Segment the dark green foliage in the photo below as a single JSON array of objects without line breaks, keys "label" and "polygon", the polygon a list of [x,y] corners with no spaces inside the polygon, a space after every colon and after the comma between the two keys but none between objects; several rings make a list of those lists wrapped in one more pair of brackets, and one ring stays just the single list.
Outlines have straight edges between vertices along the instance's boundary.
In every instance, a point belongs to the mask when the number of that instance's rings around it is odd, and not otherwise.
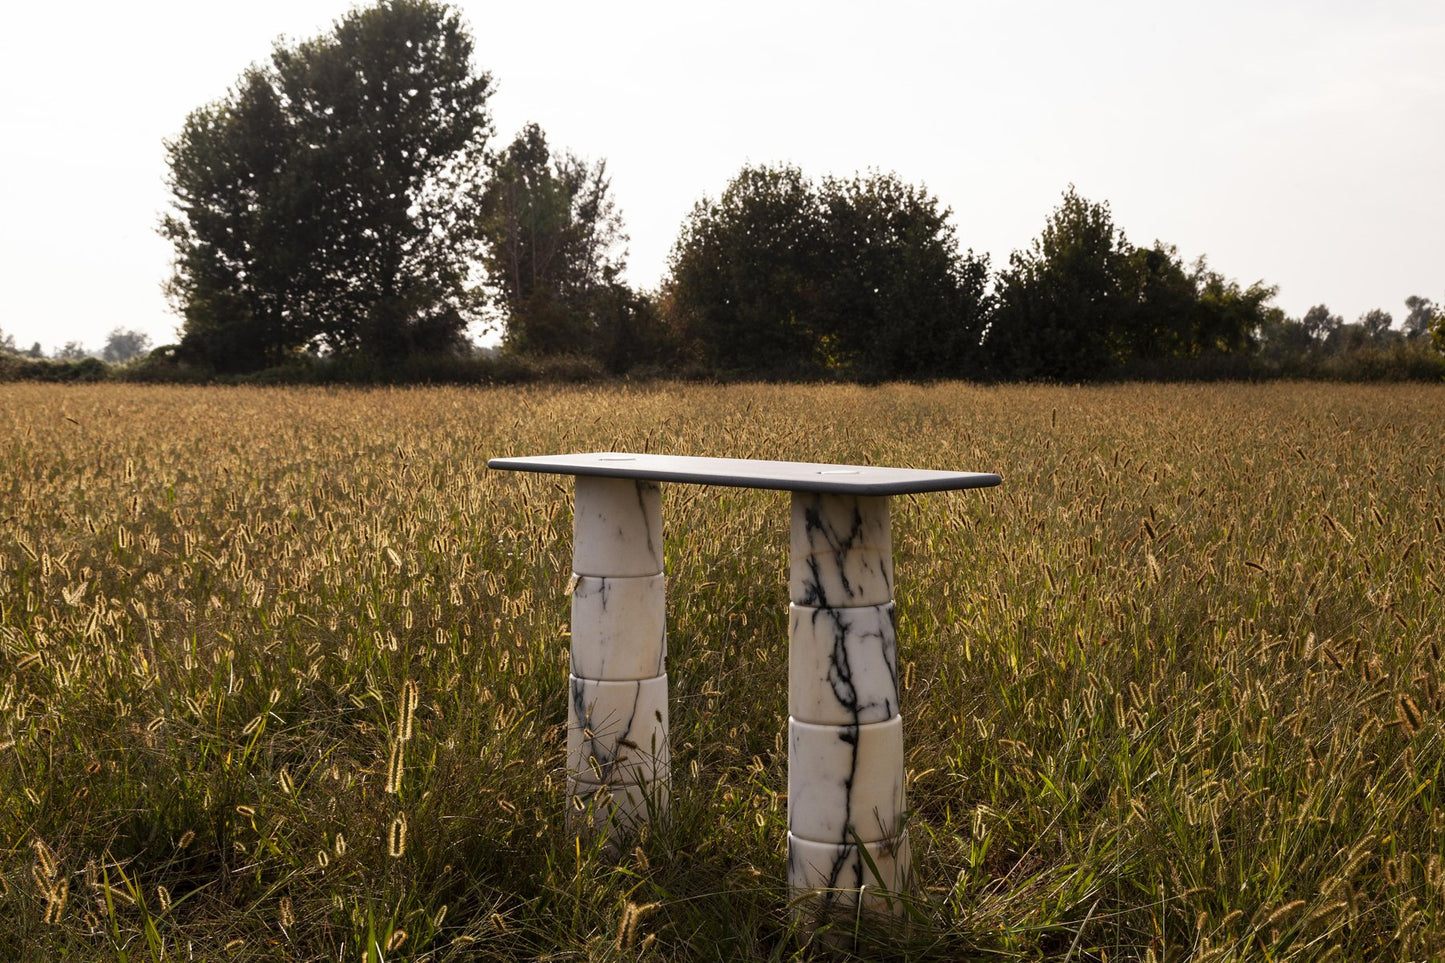
[{"label": "dark green foliage", "polygon": [[482,152],[490,132],[490,77],[471,70],[471,40],[454,10],[424,0],[385,0],[347,15],[326,35],[295,46],[277,45],[269,65],[249,68],[226,98],[195,111],[168,149],[173,207],[160,229],[176,248],[175,274],[169,291],[185,322],[181,355],[225,371],[255,370],[311,349],[384,358],[454,347],[478,306],[467,275],[478,250],[474,215],[482,184]]},{"label": "dark green foliage", "polygon": [[481,232],[486,240],[485,257],[493,303],[505,317],[506,345],[510,351],[545,355],[598,352],[608,317],[615,309],[625,257],[621,218],[612,200],[605,162],[591,164],[568,153],[554,156],[539,125],[529,124],[491,164],[491,178],[481,204]]},{"label": "dark green foliage", "polygon": [[685,335],[712,369],[769,376],[808,375],[822,368],[820,333],[815,327],[822,274],[822,221],[815,193],[801,171],[794,167],[751,167],[741,170],[716,201],[705,197],[694,207],[671,254],[670,296]]},{"label": "dark green foliage", "polygon": [[639,370],[657,372],[669,367],[678,360],[679,347],[673,329],[667,325],[660,312],[657,300],[647,293],[634,291],[622,283],[614,282],[594,293],[592,302],[595,324],[592,355],[612,374],[623,374]]},{"label": "dark green foliage", "polygon": [[1133,304],[1134,253],[1122,230],[1115,227],[1107,203],[1097,204],[1079,196],[1072,185],[1029,250],[1011,255],[1009,268],[999,273],[998,301],[986,342],[993,369],[1002,376],[1078,380],[1095,377],[1127,359],[1129,352],[1129,318]]},{"label": "dark green foliage", "polygon": [[0,382],[21,381],[54,382],[93,382],[105,380],[110,376],[108,366],[99,359],[87,357],[71,360],[33,358],[27,355],[17,355],[0,352]]},{"label": "dark green foliage", "polygon": [[1325,353],[1335,355],[1347,354],[1357,352],[1373,344],[1375,340],[1362,322],[1342,324],[1331,331],[1323,346]]},{"label": "dark green foliage", "polygon": [[1012,254],[1009,268],[999,274],[996,306],[985,344],[992,372],[998,377],[1086,380],[1117,373],[1127,366],[1211,354],[1243,354],[1255,348],[1257,331],[1283,317],[1270,303],[1277,290],[1258,282],[1246,288],[1209,269],[1203,257],[1186,270],[1173,246],[1157,242],[1150,248],[1134,248],[1114,222],[1108,204],[1089,201],[1070,187],[1030,249]]},{"label": "dark green foliage", "polygon": [[1192,276],[1198,297],[1197,319],[1193,340],[1186,353],[1216,352],[1230,354],[1246,353],[1257,346],[1256,332],[1265,325],[1284,317],[1281,310],[1270,305],[1278,290],[1259,281],[1244,289],[1236,282],[1207,269],[1201,257]]},{"label": "dark green foliage", "polygon": [[1316,347],[1315,341],[1302,321],[1285,317],[1278,317],[1267,322],[1258,333],[1258,354],[1263,359],[1277,363],[1304,357]]},{"label": "dark green foliage", "polygon": [[823,306],[828,334],[836,340],[837,361],[846,374],[863,380],[965,376],[978,373],[977,354],[985,318],[988,263],[986,257],[960,256],[950,213],[920,186],[903,183],[893,174],[875,174],[846,181],[827,179],[819,190],[827,248]]},{"label": "dark green foliage", "polygon": [[[1311,307],[1299,323],[1311,337],[1311,343],[1301,349],[1301,360],[1328,361],[1327,368],[1333,371],[1342,367],[1367,373],[1375,371],[1386,354],[1379,349],[1402,347],[1413,337],[1408,333],[1392,329],[1393,318],[1389,312],[1377,308],[1363,313],[1357,322],[1345,323],[1341,317],[1331,314],[1327,306],[1322,304]],[[1407,300],[1407,304],[1424,300],[1413,298]],[[1364,362],[1363,355],[1369,355],[1372,360]]]},{"label": "dark green foliage", "polygon": [[687,337],[715,371],[767,377],[814,376],[827,373],[862,379],[945,376],[967,373],[982,329],[987,261],[959,255],[948,211],[923,189],[884,173],[812,184],[796,167],[744,167],[716,201],[704,197],[690,214],[671,256],[670,302]]},{"label": "dark green foliage", "polygon": [[1128,350],[1137,358],[1148,360],[1167,358],[1190,353],[1190,347],[1196,342],[1201,313],[1194,278],[1184,270],[1174,246],[1156,242],[1153,247],[1136,249],[1130,252],[1126,272],[1127,281],[1132,283],[1133,305],[1126,319]]}]

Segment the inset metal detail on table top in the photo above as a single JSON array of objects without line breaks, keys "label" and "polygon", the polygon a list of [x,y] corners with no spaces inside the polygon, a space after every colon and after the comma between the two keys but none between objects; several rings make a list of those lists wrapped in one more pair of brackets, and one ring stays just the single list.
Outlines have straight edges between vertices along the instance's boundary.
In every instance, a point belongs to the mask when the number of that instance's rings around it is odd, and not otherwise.
[{"label": "inset metal detail on table top", "polygon": [[632,453],[598,452],[490,459],[488,468],[544,473],[609,477],[789,491],[883,496],[999,486],[1001,479],[997,474],[870,466]]}]

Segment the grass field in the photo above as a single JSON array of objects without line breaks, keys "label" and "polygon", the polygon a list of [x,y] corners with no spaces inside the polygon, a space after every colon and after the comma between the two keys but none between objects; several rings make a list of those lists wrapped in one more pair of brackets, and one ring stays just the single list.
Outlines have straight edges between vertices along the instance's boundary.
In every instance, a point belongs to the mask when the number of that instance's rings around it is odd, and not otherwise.
[{"label": "grass field", "polygon": [[[185,960],[784,959],[846,954],[891,959],[1429,960],[1445,955],[1445,735],[1441,650],[1445,645],[1445,386],[1274,385],[1190,387],[711,387],[360,391],[0,386],[0,960]],[[568,481],[485,471],[487,457],[607,448],[998,471],[1003,488],[896,499],[893,511],[912,845],[920,885],[904,922],[803,946],[785,905],[786,494],[665,486],[673,762],[672,819],[614,858],[565,834],[562,793],[571,501]]]}]

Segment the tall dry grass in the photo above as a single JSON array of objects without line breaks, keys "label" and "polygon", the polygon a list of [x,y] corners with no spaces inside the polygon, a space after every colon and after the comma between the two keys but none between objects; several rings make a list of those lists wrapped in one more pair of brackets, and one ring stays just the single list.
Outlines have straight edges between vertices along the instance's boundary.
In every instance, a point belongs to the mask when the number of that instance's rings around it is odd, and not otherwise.
[{"label": "tall dry grass", "polygon": [[923,959],[1432,959],[1445,952],[1445,806],[1441,800],[1445,441],[1438,417],[1445,388],[1272,385],[1248,387],[704,387],[370,391],[0,386],[0,959],[776,959],[846,952],[798,945],[785,905],[786,495],[666,485],[674,778],[672,819],[614,859],[565,835],[562,790],[570,488],[564,480],[486,472],[491,456],[609,448],[999,471],[1003,489],[901,498],[893,508],[912,841],[921,885],[903,927],[847,934],[861,957]]}]

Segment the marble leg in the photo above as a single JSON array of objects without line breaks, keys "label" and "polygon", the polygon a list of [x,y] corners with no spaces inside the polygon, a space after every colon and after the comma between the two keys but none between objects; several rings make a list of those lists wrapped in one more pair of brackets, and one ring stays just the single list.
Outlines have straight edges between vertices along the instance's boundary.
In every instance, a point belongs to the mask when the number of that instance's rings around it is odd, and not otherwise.
[{"label": "marble leg", "polygon": [[567,748],[569,814],[579,812],[572,798],[581,798],[596,827],[621,829],[661,816],[667,807],[669,782],[668,697],[665,667],[665,587],[659,487],[646,481],[580,476],[576,477]]},{"label": "marble leg", "polygon": [[902,891],[907,885],[911,867],[902,821],[904,806],[903,737],[899,701],[891,542],[887,498],[799,492],[792,495],[790,605],[788,876],[795,892],[817,891],[825,909],[833,906],[884,909],[892,904],[868,890]]}]

